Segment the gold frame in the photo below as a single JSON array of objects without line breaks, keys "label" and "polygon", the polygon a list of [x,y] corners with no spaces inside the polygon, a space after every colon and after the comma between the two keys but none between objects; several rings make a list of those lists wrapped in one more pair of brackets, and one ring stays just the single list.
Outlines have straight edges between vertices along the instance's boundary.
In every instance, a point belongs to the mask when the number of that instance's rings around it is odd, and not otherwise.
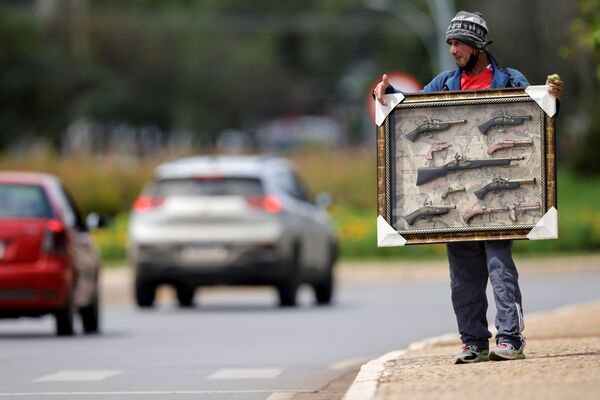
[{"label": "gold frame", "polygon": [[[393,109],[377,129],[377,184],[378,214],[405,239],[407,245],[479,240],[524,239],[535,225],[529,225],[497,226],[461,227],[441,229],[417,229],[413,230],[399,229],[393,224],[392,207],[392,199],[397,192],[393,178],[395,165],[392,160],[396,160],[396,154],[392,154],[395,148],[396,126],[394,119],[397,111],[411,112],[426,107],[449,107],[534,102],[522,88],[506,89],[474,91],[419,93],[406,95],[403,101]],[[550,117],[539,107],[540,117],[540,152],[539,173],[540,197],[539,202],[542,216],[549,209],[557,206],[555,146],[555,128],[554,117]]]}]

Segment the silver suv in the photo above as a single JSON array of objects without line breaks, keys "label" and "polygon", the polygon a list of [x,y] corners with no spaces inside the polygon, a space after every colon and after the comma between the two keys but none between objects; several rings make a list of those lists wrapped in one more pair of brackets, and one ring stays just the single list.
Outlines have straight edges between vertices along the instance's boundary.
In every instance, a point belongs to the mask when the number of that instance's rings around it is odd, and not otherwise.
[{"label": "silver suv", "polygon": [[174,285],[180,307],[192,306],[196,287],[212,285],[272,285],[277,289],[281,306],[295,306],[298,287],[306,282],[313,287],[317,304],[327,304],[331,302],[334,285],[333,269],[336,258],[336,242],[331,223],[325,210],[328,196],[318,196],[316,201],[310,198],[304,186],[286,159],[263,156],[209,156],[187,158],[160,165],[156,170],[154,178],[144,189],[133,205],[129,228],[129,257],[135,269],[135,298],[139,307],[153,306],[157,286],[163,284]]}]

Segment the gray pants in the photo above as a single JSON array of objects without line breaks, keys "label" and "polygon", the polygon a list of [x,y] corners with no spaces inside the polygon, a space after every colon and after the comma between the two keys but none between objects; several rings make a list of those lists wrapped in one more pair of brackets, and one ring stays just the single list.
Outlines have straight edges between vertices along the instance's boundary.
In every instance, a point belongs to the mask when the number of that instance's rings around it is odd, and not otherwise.
[{"label": "gray pants", "polygon": [[452,302],[455,313],[462,342],[466,345],[475,345],[488,349],[488,340],[492,336],[488,329],[486,314],[488,304],[486,294],[488,276],[492,286],[497,311],[496,322],[497,333],[496,342],[508,342],[519,348],[524,342],[524,338],[521,333],[523,329],[523,317],[521,303],[521,294],[518,283],[518,273],[512,258],[512,241],[506,240],[498,241],[464,242],[446,244],[450,267]]}]

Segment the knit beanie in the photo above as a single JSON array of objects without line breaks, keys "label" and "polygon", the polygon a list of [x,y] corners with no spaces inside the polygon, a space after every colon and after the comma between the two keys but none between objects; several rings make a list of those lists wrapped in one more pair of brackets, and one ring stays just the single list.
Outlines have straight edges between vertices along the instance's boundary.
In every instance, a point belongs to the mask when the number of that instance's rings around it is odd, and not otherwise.
[{"label": "knit beanie", "polygon": [[477,12],[473,12],[459,11],[452,20],[446,32],[446,41],[448,42],[452,39],[458,40],[474,48],[482,50],[488,45],[492,43],[492,41],[486,41],[488,32],[487,25],[481,13]]}]

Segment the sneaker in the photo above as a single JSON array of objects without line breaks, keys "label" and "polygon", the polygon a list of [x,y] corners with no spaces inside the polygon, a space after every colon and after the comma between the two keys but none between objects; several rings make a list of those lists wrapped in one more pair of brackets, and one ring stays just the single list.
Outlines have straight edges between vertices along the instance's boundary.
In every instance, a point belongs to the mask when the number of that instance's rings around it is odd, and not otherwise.
[{"label": "sneaker", "polygon": [[475,345],[465,345],[463,348],[461,353],[457,356],[455,360],[455,364],[459,364],[480,362],[489,360],[489,351],[486,349],[484,350],[479,347]]},{"label": "sneaker", "polygon": [[511,360],[524,359],[525,357],[524,352],[523,354],[524,345],[518,348],[509,343],[500,343],[490,352],[489,357],[490,360],[495,361]]}]

